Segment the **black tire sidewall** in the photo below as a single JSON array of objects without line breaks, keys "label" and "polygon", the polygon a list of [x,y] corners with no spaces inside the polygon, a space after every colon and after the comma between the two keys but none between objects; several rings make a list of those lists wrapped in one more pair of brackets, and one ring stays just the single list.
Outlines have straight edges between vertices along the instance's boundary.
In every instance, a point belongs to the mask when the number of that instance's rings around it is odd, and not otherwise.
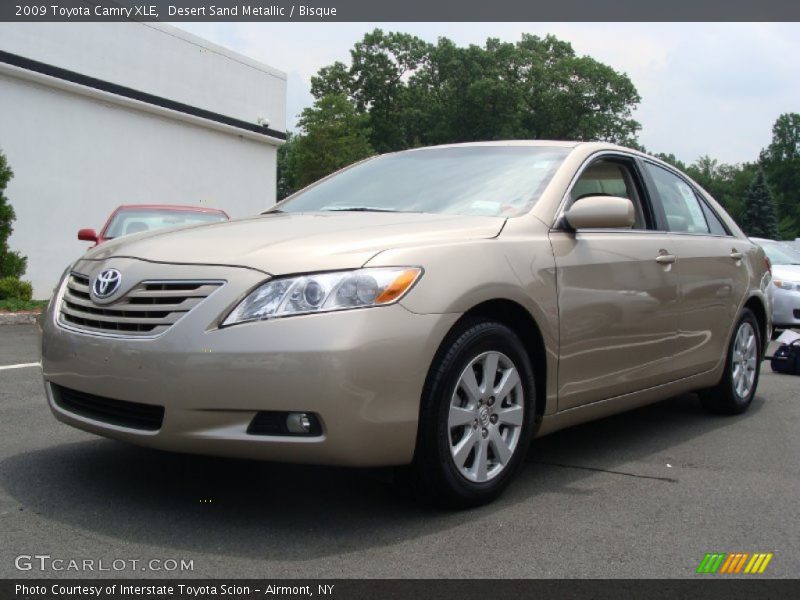
[{"label": "black tire sidewall", "polygon": [[[748,309],[744,309],[740,317],[737,321],[730,340],[728,349],[726,366],[722,383],[724,387],[724,398],[734,412],[744,412],[750,405],[755,395],[758,386],[762,356],[762,341],[759,326],[754,314]],[[753,385],[747,397],[743,398],[735,391],[732,379],[734,350],[737,336],[741,327],[744,322],[749,322],[755,333],[756,339],[756,371]]]},{"label": "black tire sidewall", "polygon": [[[424,399],[427,410],[423,410],[418,450],[422,450],[419,461],[427,461],[436,466],[437,473],[427,473],[446,503],[467,506],[481,504],[494,498],[508,485],[523,462],[529,446],[535,410],[535,381],[530,359],[520,339],[507,326],[491,321],[479,321],[466,324],[444,345],[431,370],[430,385]],[[520,437],[510,462],[502,472],[489,481],[480,483],[469,481],[460,474],[451,456],[449,442],[448,419],[452,395],[459,378],[466,366],[476,357],[488,351],[501,352],[513,362],[519,374],[523,389],[524,419]]]}]

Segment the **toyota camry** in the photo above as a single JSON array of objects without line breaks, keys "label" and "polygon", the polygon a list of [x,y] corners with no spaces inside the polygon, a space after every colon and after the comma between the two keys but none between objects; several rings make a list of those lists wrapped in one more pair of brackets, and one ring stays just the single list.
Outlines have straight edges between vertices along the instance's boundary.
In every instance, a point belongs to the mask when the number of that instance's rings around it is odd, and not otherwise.
[{"label": "toyota camry", "polygon": [[748,409],[756,391],[764,345],[770,337],[769,262],[716,201],[687,176],[653,157],[608,143],[512,142],[439,146],[379,156],[353,165],[296,193],[258,217],[137,234],[96,246],[66,270],[43,323],[43,373],[49,404],[56,419],[89,432],[163,450],[314,464],[401,467],[419,493],[448,506],[473,506],[494,499],[512,480],[535,436],[695,390],[707,410],[735,415]]}]

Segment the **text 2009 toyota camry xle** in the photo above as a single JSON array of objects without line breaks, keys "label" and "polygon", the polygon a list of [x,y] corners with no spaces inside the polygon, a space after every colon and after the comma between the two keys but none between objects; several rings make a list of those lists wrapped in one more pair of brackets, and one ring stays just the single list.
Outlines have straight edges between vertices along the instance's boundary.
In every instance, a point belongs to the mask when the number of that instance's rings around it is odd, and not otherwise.
[{"label": "text 2009 toyota camry xle", "polygon": [[43,325],[43,371],[49,403],[57,419],[90,432],[160,449],[283,461],[360,466],[405,465],[417,487],[441,503],[464,506],[485,502],[500,493],[517,470],[533,436],[697,389],[705,406],[717,412],[740,413],[747,409],[756,390],[763,347],[769,336],[769,263],[719,205],[685,175],[644,154],[602,143],[509,142],[445,146],[390,154],[362,162],[301,191],[260,217],[139,235],[97,246],[67,270]]}]

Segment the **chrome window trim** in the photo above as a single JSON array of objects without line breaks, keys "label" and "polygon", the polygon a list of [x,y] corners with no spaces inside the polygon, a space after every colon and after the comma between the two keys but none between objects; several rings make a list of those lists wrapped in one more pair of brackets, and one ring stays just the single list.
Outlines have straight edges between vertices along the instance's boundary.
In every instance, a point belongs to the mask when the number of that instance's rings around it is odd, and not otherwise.
[{"label": "chrome window trim", "polygon": [[[626,152],[619,150],[600,150],[589,155],[580,166],[571,179],[555,213],[555,216],[549,227],[550,232],[564,231],[556,226],[563,217],[572,190],[577,181],[590,164],[599,158],[606,156],[642,161],[664,169],[673,174],[686,183],[698,197],[698,202],[703,202],[722,224],[728,233],[724,236],[712,233],[674,232],[668,230],[602,229],[578,229],[575,233],[617,233],[621,234],[638,233],[656,233],[674,235],[684,235],[716,238],[721,239],[738,239],[729,229],[726,223],[706,200],[705,193],[701,191],[683,174],[672,166],[653,157]],[[646,187],[647,182],[643,182]]]},{"label": "chrome window trim", "polygon": [[[639,156],[618,150],[600,150],[593,153],[587,157],[575,173],[571,179],[555,213],[555,217],[551,223],[550,227],[550,231],[564,231],[557,226],[563,217],[567,207],[571,192],[580,177],[587,168],[596,160],[605,156],[609,156],[631,160],[634,160]],[[664,233],[656,230],[614,229],[591,229],[594,232],[637,233],[645,232]],[[577,232],[588,231],[578,229]]]}]

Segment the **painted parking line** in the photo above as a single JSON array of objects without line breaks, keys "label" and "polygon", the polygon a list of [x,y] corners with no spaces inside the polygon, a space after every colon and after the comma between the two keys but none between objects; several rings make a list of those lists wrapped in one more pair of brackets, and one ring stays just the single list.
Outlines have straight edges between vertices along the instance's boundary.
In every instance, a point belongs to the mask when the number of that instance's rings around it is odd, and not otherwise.
[{"label": "painted parking line", "polygon": [[26,368],[41,367],[41,363],[37,362],[33,363],[27,363],[7,365],[0,365],[0,371],[3,370],[19,369]]}]

